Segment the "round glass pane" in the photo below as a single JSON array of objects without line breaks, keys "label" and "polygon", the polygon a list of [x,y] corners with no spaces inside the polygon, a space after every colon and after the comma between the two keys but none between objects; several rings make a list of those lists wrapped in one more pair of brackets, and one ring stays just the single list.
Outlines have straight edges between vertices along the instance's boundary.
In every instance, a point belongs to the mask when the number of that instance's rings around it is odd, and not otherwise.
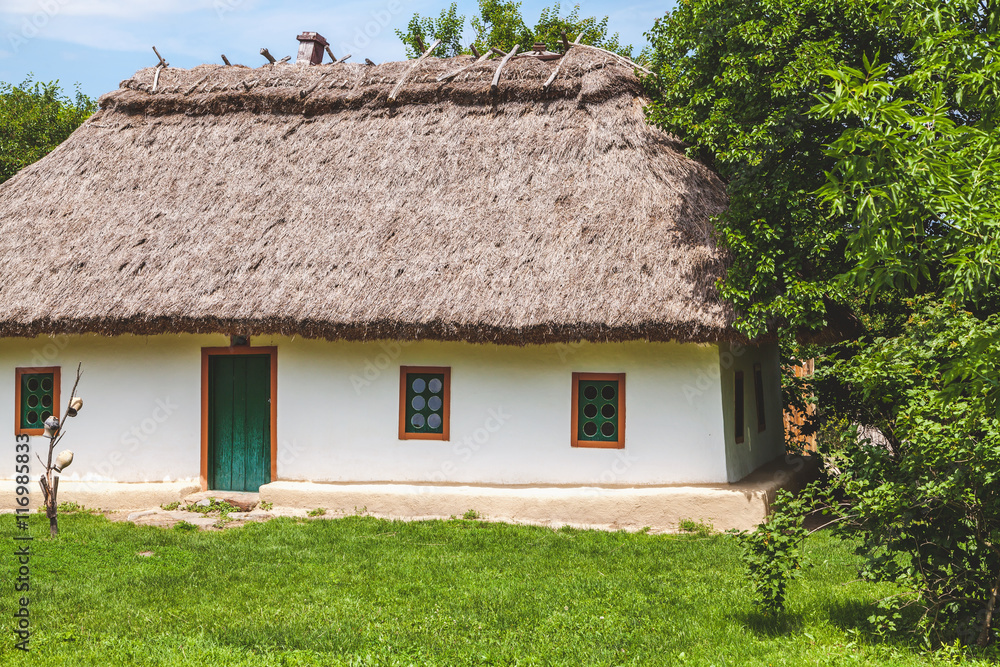
[{"label": "round glass pane", "polygon": [[47,408],[52,406],[52,399],[51,395],[45,395],[42,399],[42,405]]},{"label": "round glass pane", "polygon": [[441,380],[437,378],[434,378],[429,381],[428,386],[431,392],[436,394],[440,392],[443,386],[443,384]]},{"label": "round glass pane", "polygon": [[610,422],[606,422],[602,425],[601,430],[602,434],[606,437],[612,437],[615,433],[615,426]]},{"label": "round glass pane", "polygon": [[442,423],[442,419],[440,415],[436,414],[431,414],[427,419],[427,423],[428,427],[432,429],[436,429],[440,428]]},{"label": "round glass pane", "polygon": [[590,437],[594,436],[597,432],[597,425],[593,422],[586,422],[583,427],[583,431],[586,436]]},{"label": "round glass pane", "polygon": [[584,395],[587,400],[594,400],[597,396],[597,391],[596,387],[592,386],[587,386],[584,391]]},{"label": "round glass pane", "polygon": [[43,391],[51,391],[52,387],[52,380],[49,378],[44,378],[41,383]]},{"label": "round glass pane", "polygon": [[34,395],[30,395],[27,400],[28,407],[34,408],[38,406],[39,402],[38,397]]},{"label": "round glass pane", "polygon": [[412,388],[415,393],[421,393],[425,390],[426,386],[426,382],[421,378],[416,378],[412,384]]},{"label": "round glass pane", "polygon": [[415,414],[411,419],[411,423],[414,427],[418,429],[423,428],[425,423],[425,417],[421,414]]},{"label": "round glass pane", "polygon": [[443,403],[442,399],[438,396],[433,396],[428,400],[427,404],[430,409],[434,411],[439,411],[442,407]]},{"label": "round glass pane", "polygon": [[612,419],[615,415],[616,411],[614,406],[611,404],[605,404],[601,410],[602,416],[606,419]]},{"label": "round glass pane", "polygon": [[43,422],[48,419],[51,415],[51,413],[47,412],[42,412],[40,419]]},{"label": "round glass pane", "polygon": [[616,392],[614,387],[610,385],[606,385],[602,390],[602,397],[606,400],[611,400],[615,398]]},{"label": "round glass pane", "polygon": [[592,404],[587,404],[584,408],[584,413],[585,417],[591,419],[597,416],[597,407]]},{"label": "round glass pane", "polygon": [[35,423],[39,421],[37,413],[33,411],[29,411],[26,416],[28,423]]},{"label": "round glass pane", "polygon": [[37,391],[39,387],[39,381],[35,378],[30,378],[27,383],[27,387],[29,391],[33,392]]},{"label": "round glass pane", "polygon": [[418,395],[412,399],[411,404],[414,410],[422,410],[425,406],[426,401],[423,397]]}]

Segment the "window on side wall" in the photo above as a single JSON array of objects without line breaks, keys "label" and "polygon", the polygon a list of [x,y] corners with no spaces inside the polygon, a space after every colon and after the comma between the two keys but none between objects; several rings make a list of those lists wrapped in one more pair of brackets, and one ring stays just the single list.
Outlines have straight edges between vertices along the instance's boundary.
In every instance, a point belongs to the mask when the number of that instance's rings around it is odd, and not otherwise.
[{"label": "window on side wall", "polygon": [[764,399],[764,391],[762,375],[762,369],[761,364],[755,364],[753,368],[754,376],[754,381],[755,399],[757,418],[757,429],[759,433],[766,429],[766,415]]},{"label": "window on side wall", "polygon": [[735,372],[734,391],[735,415],[735,443],[744,443],[745,419],[744,380],[744,375],[742,371]]},{"label": "window on side wall", "polygon": [[624,448],[625,438],[625,374],[573,373],[571,435],[572,447],[611,448]]},{"label": "window on side wall", "polygon": [[44,367],[42,368],[16,368],[15,373],[15,394],[16,408],[15,435],[42,435],[44,430],[44,422],[51,416],[59,417],[60,383],[60,367]]},{"label": "window on side wall", "polygon": [[399,439],[449,440],[450,396],[450,367],[429,367],[401,366],[400,374]]}]

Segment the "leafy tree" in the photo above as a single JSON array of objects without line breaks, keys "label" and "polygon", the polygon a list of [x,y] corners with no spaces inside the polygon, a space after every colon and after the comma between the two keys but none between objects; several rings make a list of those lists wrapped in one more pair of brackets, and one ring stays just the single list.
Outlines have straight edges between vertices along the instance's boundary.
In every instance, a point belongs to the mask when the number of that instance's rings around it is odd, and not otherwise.
[{"label": "leafy tree", "polygon": [[647,79],[652,102],[648,109],[649,121],[689,143],[688,154],[712,167],[727,183],[729,208],[717,221],[720,238],[735,260],[720,290],[744,315],[738,326],[752,336],[775,326],[823,326],[829,300],[842,303],[852,299],[835,279],[848,268],[844,252],[848,215],[832,216],[821,207],[816,191],[825,183],[824,173],[833,169],[836,161],[823,150],[843,132],[842,122],[813,116],[808,113],[829,81],[822,71],[861,62],[866,54],[882,53],[896,76],[906,71],[907,58],[891,59],[908,52],[911,40],[893,25],[883,22],[869,0],[690,0],[657,21],[648,35],[651,45],[648,55],[656,76]]},{"label": "leafy tree", "polygon": [[443,44],[434,54],[443,57],[450,57],[469,53],[462,47],[462,40],[466,17],[457,13],[457,3],[452,3],[448,9],[443,10],[437,19],[429,17],[423,18],[416,14],[410,19],[406,32],[396,29],[396,34],[405,44],[408,58],[418,57],[438,39],[442,40]]},{"label": "leafy tree", "polygon": [[[848,342],[806,351],[820,356],[812,386],[819,398],[830,484],[844,505],[819,504],[839,513],[838,529],[860,542],[864,576],[901,585],[899,602],[923,609],[918,626],[928,637],[985,645],[994,639],[1000,578],[1000,325],[998,170],[1000,93],[997,13],[992,4],[966,0],[935,4],[897,0],[690,0],[658,22],[650,34],[657,77],[649,80],[651,121],[690,143],[689,153],[715,168],[727,182],[731,208],[718,219],[719,238],[735,259],[721,289],[742,311],[741,327],[748,335],[776,329],[790,349],[796,327],[822,325],[836,302],[852,304],[867,325],[868,333]],[[798,563],[794,541],[773,542],[774,525],[797,537],[802,514],[779,509],[782,514],[745,541],[756,587],[765,605],[781,608],[788,576]],[[872,619],[889,628],[902,617],[892,612],[875,612]],[[784,563],[765,564],[771,555]]]},{"label": "leafy tree", "polygon": [[78,91],[72,99],[63,96],[58,82],[42,83],[33,81],[30,77],[17,87],[0,81],[0,182],[7,180],[19,170],[43,157],[65,139],[96,110],[96,102]]},{"label": "leafy tree", "polygon": [[[472,41],[479,52],[483,53],[492,47],[507,51],[517,44],[521,51],[529,51],[535,42],[544,42],[551,51],[562,53],[565,49],[562,39],[564,32],[571,43],[582,33],[581,43],[600,47],[631,58],[632,45],[620,45],[618,33],[608,35],[608,18],[580,17],[580,6],[576,4],[566,16],[562,16],[560,2],[543,9],[533,29],[526,24],[521,11],[521,2],[498,0],[478,0],[479,15],[472,17],[471,22],[475,35]],[[420,55],[419,42],[428,47],[437,39],[442,39],[448,48],[436,50],[435,55],[445,57],[471,53],[460,45],[465,26],[465,16],[458,14],[457,4],[453,2],[449,9],[443,10],[439,18],[423,18],[415,14],[408,25],[406,33],[397,29],[397,34],[407,47],[408,58]]]},{"label": "leafy tree", "polygon": [[[543,9],[534,29],[532,41],[546,43],[551,51],[560,53],[564,51],[562,36],[564,33],[570,43],[582,34],[581,43],[600,47],[628,58],[632,58],[632,45],[620,45],[618,32],[608,35],[608,16],[601,18],[591,17],[579,18],[580,5],[576,4],[567,16],[560,17],[560,3],[556,2],[553,7]],[[522,44],[522,49],[530,48],[530,44]]]},{"label": "leafy tree", "polygon": [[523,49],[530,49],[535,40],[533,33],[525,23],[520,10],[521,2],[497,0],[479,0],[480,16],[472,18],[471,22],[475,32],[474,44],[481,52],[491,47],[495,47],[507,51],[517,44]]},{"label": "leafy tree", "polygon": [[[902,335],[849,345],[853,354],[830,360],[819,372],[834,378],[879,417],[860,435],[856,422],[827,447],[826,457],[838,474],[831,485],[849,501],[841,515],[841,531],[859,539],[858,552],[866,558],[861,574],[870,580],[894,582],[902,587],[901,605],[917,605],[923,610],[918,627],[941,642],[959,638],[963,643],[984,645],[996,635],[997,593],[1000,582],[1000,417],[984,399],[983,390],[1000,359],[1000,316],[995,314],[982,318],[955,306],[921,298]],[[948,382],[957,368],[972,372],[965,382]]]},{"label": "leafy tree", "polygon": [[[966,0],[931,5],[887,0],[880,4],[882,21],[894,23],[913,40],[902,74],[877,51],[853,68],[845,64],[826,72],[832,82],[811,115],[846,126],[826,151],[835,162],[818,194],[834,214],[848,217],[845,279],[874,293],[899,292],[922,295],[911,302],[912,313],[900,335],[845,346],[828,362],[827,385],[843,387],[833,405],[856,423],[875,426],[876,439],[857,447],[852,436],[832,453],[840,455],[843,474],[836,483],[852,501],[844,526],[863,540],[867,577],[901,583],[924,610],[921,627],[941,641],[953,638],[983,646],[996,637],[995,616],[1000,579],[1000,321],[998,314],[1000,206],[999,195],[1000,50],[996,44],[1000,20],[993,5]],[[864,422],[845,394],[867,408]]]},{"label": "leafy tree", "polygon": [[892,288],[920,291],[922,286],[956,302],[975,302],[1000,284],[1000,134],[997,123],[1000,118],[1000,50],[994,45],[1000,30],[1000,16],[986,5],[972,0],[930,5],[886,3],[885,17],[898,16],[901,26],[915,41],[906,73],[901,75],[888,54],[870,53],[860,68],[845,65],[823,73],[833,79],[831,89],[813,110],[813,117],[849,126],[826,151],[835,164],[819,194],[835,213],[849,216],[851,228],[846,249],[850,279],[875,289]]}]

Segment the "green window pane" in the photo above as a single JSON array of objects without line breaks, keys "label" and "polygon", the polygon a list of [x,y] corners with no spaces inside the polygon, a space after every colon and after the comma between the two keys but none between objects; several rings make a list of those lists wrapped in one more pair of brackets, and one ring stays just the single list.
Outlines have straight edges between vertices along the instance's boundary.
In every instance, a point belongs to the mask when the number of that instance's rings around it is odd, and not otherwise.
[{"label": "green window pane", "polygon": [[445,374],[441,373],[433,373],[407,372],[406,378],[405,433],[421,434],[425,433],[438,434],[443,433],[444,421]]},{"label": "green window pane", "polygon": [[44,429],[44,421],[53,414],[54,373],[21,374],[21,380],[20,429]]},{"label": "green window pane", "polygon": [[619,440],[619,384],[618,380],[606,381],[580,380],[578,390],[578,413],[577,438],[582,441],[613,442]]}]

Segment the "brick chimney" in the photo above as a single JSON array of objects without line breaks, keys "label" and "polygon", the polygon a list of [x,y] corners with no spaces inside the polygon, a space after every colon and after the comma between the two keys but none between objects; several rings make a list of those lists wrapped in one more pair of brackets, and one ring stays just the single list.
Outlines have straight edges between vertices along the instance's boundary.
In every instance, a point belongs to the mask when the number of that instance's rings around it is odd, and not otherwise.
[{"label": "brick chimney", "polygon": [[300,44],[297,56],[296,64],[303,65],[316,65],[321,64],[324,56],[324,49],[328,44],[327,40],[321,35],[315,32],[304,32],[297,37]]}]

